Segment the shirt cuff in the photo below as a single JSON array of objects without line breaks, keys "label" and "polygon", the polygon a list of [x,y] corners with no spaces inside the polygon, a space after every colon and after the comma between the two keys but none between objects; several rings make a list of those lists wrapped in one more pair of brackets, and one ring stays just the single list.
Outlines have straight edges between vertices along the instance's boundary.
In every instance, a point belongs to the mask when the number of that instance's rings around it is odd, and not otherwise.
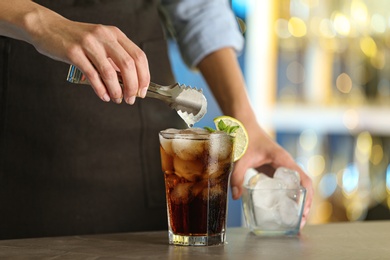
[{"label": "shirt cuff", "polygon": [[174,28],[175,36],[177,41],[184,61],[191,68],[196,67],[199,62],[207,55],[222,48],[230,47],[234,49],[238,55],[242,51],[244,44],[244,39],[240,31],[238,23],[227,1],[221,0],[209,0],[203,1],[199,0],[195,1],[191,0],[192,4],[185,4],[187,1],[181,1],[181,4],[171,5],[168,11]]}]

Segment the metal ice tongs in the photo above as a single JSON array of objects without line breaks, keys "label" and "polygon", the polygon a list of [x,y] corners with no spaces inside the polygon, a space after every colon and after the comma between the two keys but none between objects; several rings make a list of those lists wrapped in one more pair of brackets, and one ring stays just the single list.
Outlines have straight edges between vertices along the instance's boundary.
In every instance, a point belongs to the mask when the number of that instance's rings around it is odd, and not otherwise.
[{"label": "metal ice tongs", "polygon": [[[207,108],[207,102],[201,89],[192,88],[187,86],[176,83],[169,86],[162,86],[152,82],[150,82],[146,96],[162,100],[172,108],[176,110],[180,117],[190,126],[194,125],[197,122],[206,114]],[[90,84],[89,82],[80,70],[76,66],[71,65],[68,72],[67,81],[78,84]],[[118,71],[118,79],[121,86],[123,87],[122,75]]]}]

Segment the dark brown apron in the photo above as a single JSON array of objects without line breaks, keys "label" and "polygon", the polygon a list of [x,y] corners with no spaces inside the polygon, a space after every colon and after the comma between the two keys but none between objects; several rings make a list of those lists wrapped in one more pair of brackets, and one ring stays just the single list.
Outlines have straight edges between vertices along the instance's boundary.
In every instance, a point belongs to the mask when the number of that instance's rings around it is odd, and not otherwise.
[{"label": "dark brown apron", "polygon": [[[160,164],[158,137],[158,131],[170,127],[185,127],[176,113],[159,100],[138,98],[134,106],[102,102],[89,86],[73,85],[65,81],[69,65],[55,61],[40,54],[29,44],[2,36],[0,40],[0,230],[0,239],[11,238],[49,236],[167,229],[164,182]],[[168,85],[174,82],[167,54],[167,48],[157,10],[157,1],[126,0],[41,0],[36,1],[60,13],[69,19],[117,26],[133,41],[144,50],[148,57],[152,81]]]}]

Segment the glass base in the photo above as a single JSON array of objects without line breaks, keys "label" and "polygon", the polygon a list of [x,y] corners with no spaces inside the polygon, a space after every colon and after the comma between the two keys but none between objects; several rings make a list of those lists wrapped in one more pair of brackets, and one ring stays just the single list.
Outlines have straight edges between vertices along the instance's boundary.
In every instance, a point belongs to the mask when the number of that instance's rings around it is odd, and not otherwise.
[{"label": "glass base", "polygon": [[179,235],[173,234],[170,230],[169,233],[169,244],[175,245],[188,246],[206,246],[221,245],[225,244],[225,241],[226,237],[225,232],[218,234],[211,235],[207,236],[191,236]]},{"label": "glass base", "polygon": [[265,230],[253,228],[252,230],[251,228],[251,232],[258,236],[294,236],[298,235],[299,231],[299,229],[280,230]]}]

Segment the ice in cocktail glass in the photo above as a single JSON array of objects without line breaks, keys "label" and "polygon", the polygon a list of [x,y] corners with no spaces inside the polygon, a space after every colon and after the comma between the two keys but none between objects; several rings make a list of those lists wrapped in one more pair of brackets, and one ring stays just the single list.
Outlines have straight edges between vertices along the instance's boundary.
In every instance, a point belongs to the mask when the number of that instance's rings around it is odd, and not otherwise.
[{"label": "ice in cocktail glass", "polygon": [[226,237],[227,199],[229,179],[233,164],[233,137],[222,131],[211,132],[198,128],[181,130],[175,129],[164,130],[159,133],[162,168],[165,180],[169,235],[169,244],[182,245],[203,246],[224,244]]}]

